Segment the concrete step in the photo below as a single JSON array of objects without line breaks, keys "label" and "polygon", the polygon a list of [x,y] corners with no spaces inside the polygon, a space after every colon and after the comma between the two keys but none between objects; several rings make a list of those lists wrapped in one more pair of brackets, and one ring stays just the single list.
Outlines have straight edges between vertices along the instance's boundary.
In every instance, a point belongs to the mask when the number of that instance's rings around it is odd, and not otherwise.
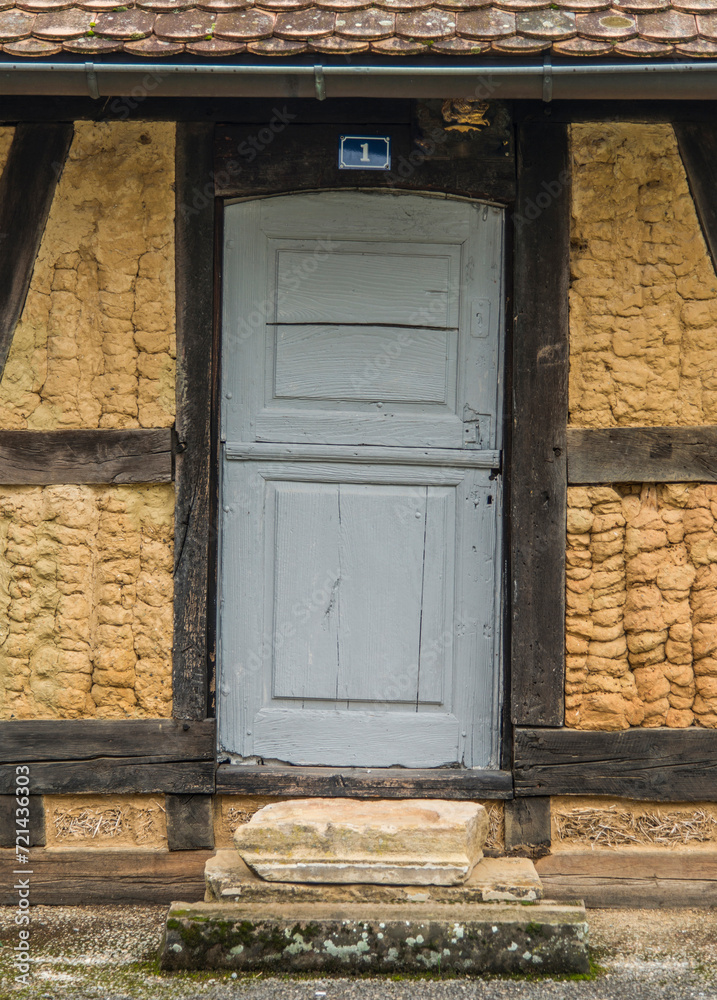
[{"label": "concrete step", "polygon": [[472,974],[491,973],[584,973],[589,971],[588,932],[584,905],[547,902],[507,903],[283,903],[173,903],[169,911],[161,954],[162,967],[169,970],[226,968],[244,971],[342,973],[451,972]]},{"label": "concrete step", "polygon": [[544,893],[532,860],[521,858],[483,858],[474,868],[468,880],[460,885],[422,885],[320,884],[265,881],[250,870],[236,850],[223,850],[207,861],[205,868],[206,901],[229,902],[240,899],[247,903],[309,903],[316,902],[339,903],[467,903],[501,901],[532,901],[540,899]]}]

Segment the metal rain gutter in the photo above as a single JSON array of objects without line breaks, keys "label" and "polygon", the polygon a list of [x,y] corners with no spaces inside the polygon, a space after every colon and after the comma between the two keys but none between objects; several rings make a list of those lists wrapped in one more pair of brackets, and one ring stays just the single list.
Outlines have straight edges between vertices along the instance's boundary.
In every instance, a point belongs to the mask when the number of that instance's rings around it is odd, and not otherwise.
[{"label": "metal rain gutter", "polygon": [[552,63],[548,54],[541,62],[520,65],[458,62],[441,65],[423,62],[369,63],[319,63],[249,62],[236,64],[202,63],[42,62],[0,62],[0,95],[84,96],[127,99],[139,103],[149,97],[214,97],[345,98],[349,97],[398,98],[459,97],[485,99],[629,99],[692,100],[717,99],[717,61],[674,62]]}]

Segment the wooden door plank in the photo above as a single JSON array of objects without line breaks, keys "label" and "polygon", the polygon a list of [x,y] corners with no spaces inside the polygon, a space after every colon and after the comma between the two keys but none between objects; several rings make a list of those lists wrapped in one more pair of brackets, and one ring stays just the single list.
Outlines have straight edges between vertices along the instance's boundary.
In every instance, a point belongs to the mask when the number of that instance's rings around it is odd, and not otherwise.
[{"label": "wooden door plank", "polygon": [[214,126],[202,122],[177,125],[175,168],[176,192],[175,236],[177,328],[176,432],[179,444],[176,467],[173,678],[173,715],[181,719],[203,719],[208,712],[208,628],[209,548],[211,543],[210,492],[212,371],[212,346],[214,307],[214,193],[212,175]]},{"label": "wooden door plank", "polygon": [[566,729],[517,729],[515,733],[514,768],[516,795],[605,795],[657,801],[711,801],[717,794],[717,731],[700,729],[633,729],[622,732],[590,732]]},{"label": "wooden door plank", "polygon": [[590,484],[628,482],[717,482],[717,425],[694,427],[628,427],[601,429],[568,428],[568,479],[571,484]]},{"label": "wooden door plank", "polygon": [[570,201],[568,138],[565,125],[522,125],[518,131],[518,195],[515,213],[513,399],[513,426],[511,472],[511,517],[512,613],[511,686],[513,723],[524,725],[553,726],[562,724],[564,706],[565,550],[566,494],[567,483],[566,450],[568,351],[568,301]]},{"label": "wooden door plank", "polygon": [[74,132],[73,125],[68,123],[57,124],[20,122],[16,127],[14,137],[0,181],[0,236],[2,252],[0,256],[0,378],[3,372],[16,326],[21,316],[31,281],[36,259],[57,185],[69,151]]},{"label": "wooden door plank", "polygon": [[173,449],[171,428],[155,429],[82,429],[45,431],[27,430],[0,430],[0,485],[103,484],[153,483],[170,482],[173,477]]},{"label": "wooden door plank", "polygon": [[674,129],[680,153],[697,213],[712,261],[713,266],[717,271],[717,195],[715,191],[714,172],[717,159],[717,123],[714,119],[707,122],[674,122]]},{"label": "wooden door plank", "polygon": [[115,720],[9,720],[0,723],[0,759],[4,763],[31,764],[42,761],[82,761],[100,757],[109,758],[151,757],[156,760],[172,761],[213,760],[215,755],[215,719],[187,722],[178,722],[172,719]]}]

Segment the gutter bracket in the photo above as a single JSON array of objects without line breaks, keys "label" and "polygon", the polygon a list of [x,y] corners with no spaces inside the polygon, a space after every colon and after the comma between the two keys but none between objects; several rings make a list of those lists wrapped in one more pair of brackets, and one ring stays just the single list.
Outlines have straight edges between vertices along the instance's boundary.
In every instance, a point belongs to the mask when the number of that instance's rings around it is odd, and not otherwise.
[{"label": "gutter bracket", "polygon": [[315,63],[314,68],[315,94],[317,101],[322,101],[326,99],[326,88],[323,65]]},{"label": "gutter bracket", "polygon": [[90,61],[85,63],[85,71],[89,95],[94,100],[98,100],[100,96],[94,62]]},{"label": "gutter bracket", "polygon": [[553,98],[553,87],[552,64],[550,52],[546,51],[544,55],[543,66],[543,88],[542,99],[544,103],[550,103]]}]

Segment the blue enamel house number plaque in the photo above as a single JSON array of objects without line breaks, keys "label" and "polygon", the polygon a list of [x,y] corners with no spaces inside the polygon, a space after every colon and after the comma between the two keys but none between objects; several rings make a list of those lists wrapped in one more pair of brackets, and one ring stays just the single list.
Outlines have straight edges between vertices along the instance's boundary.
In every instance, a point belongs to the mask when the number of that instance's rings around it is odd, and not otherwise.
[{"label": "blue enamel house number plaque", "polygon": [[363,136],[341,135],[339,145],[339,169],[362,170],[390,170],[391,164],[391,136]]}]

